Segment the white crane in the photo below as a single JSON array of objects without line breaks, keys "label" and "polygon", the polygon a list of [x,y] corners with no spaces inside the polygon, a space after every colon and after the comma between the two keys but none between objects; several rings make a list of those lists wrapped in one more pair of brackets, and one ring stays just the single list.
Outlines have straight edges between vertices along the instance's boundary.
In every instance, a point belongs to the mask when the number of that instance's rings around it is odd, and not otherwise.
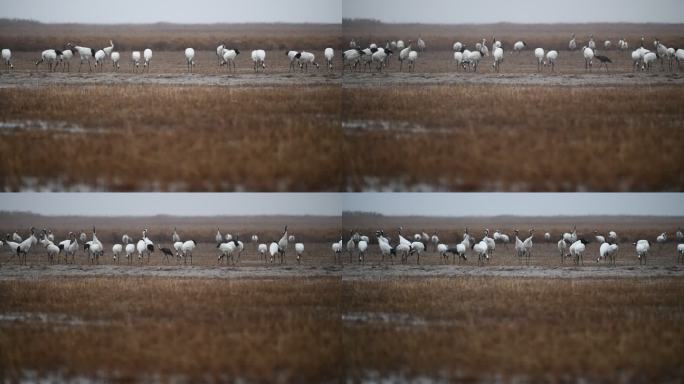
[{"label": "white crane", "polygon": [[289,226],[285,225],[283,234],[282,234],[281,238],[278,243],[278,251],[280,259],[280,264],[284,263],[284,256],[288,246],[288,227]]},{"label": "white crane", "polygon": [[356,69],[360,61],[361,55],[365,54],[363,50],[357,49],[351,49],[343,52],[343,69],[349,65],[350,71],[352,71]]},{"label": "white crane", "polygon": [[12,54],[10,49],[2,49],[1,53],[3,62],[8,73],[11,69],[14,69],[14,66],[11,61]]},{"label": "white crane", "polygon": [[545,52],[543,48],[536,48],[534,52],[537,61],[538,67],[538,72],[541,72],[544,62]]},{"label": "white crane", "polygon": [[596,230],[594,231],[595,237],[595,239],[598,244],[602,244],[606,242],[605,237],[601,235],[598,234],[598,230]]},{"label": "white crane", "polygon": [[570,256],[567,252],[568,245],[571,244],[566,239],[562,238],[558,241],[557,246],[558,250],[560,254],[561,262],[563,265],[565,257]]},{"label": "white crane", "polygon": [[47,237],[47,233],[43,230],[41,237],[40,243],[46,248],[47,258],[50,263],[53,263],[60,250],[58,246],[57,246]]},{"label": "white crane", "polygon": [[484,235],[482,241],[484,241],[487,245],[487,254],[492,257],[496,248],[496,242],[493,238],[489,237],[489,229],[485,229],[484,231]]},{"label": "white crane", "polygon": [[79,54],[80,59],[79,72],[81,71],[81,67],[84,61],[88,61],[90,73],[92,69],[91,61],[89,61],[95,57],[96,50],[91,48],[78,46],[74,46],[72,43],[68,43],[66,48],[72,48],[76,50]]},{"label": "white crane", "polygon": [[667,234],[668,233],[664,232],[657,236],[656,241],[657,243],[661,245],[667,242]]},{"label": "white crane", "polygon": [[408,61],[408,68],[409,72],[415,72],[415,66],[418,56],[418,52],[414,51],[410,51],[407,59]]},{"label": "white crane", "polygon": [[305,248],[303,243],[296,243],[295,245],[296,259],[299,265],[303,256],[304,250]]},{"label": "white crane", "polygon": [[263,50],[253,50],[251,54],[251,57],[254,64],[254,71],[257,72],[261,69],[264,70],[266,69],[265,58],[267,53]]},{"label": "white crane", "polygon": [[138,68],[140,67],[141,55],[140,51],[133,51],[131,54],[131,62],[134,68],[133,67],[134,72],[137,72]]},{"label": "white crane", "polygon": [[105,56],[110,56],[111,54],[114,50],[114,44],[112,40],[110,40],[110,45],[102,49],[102,51],[107,55]]},{"label": "white crane", "polygon": [[268,252],[268,248],[266,244],[264,243],[262,243],[257,246],[257,251],[259,255],[259,258],[262,259],[262,257],[265,263],[266,261],[266,253]]},{"label": "white crane", "polygon": [[420,52],[424,52],[426,48],[426,44],[424,40],[420,37],[419,37],[417,41],[417,46],[420,51]]},{"label": "white crane", "polygon": [[69,232],[67,237],[69,237],[67,239],[62,241],[57,244],[60,254],[63,250],[65,253],[65,263],[68,263],[69,249],[73,240],[75,240],[75,235],[72,233],[74,232]]},{"label": "white crane", "polygon": [[677,249],[677,263],[681,263],[684,262],[684,244],[678,244]]},{"label": "white crane", "polygon": [[218,61],[218,66],[220,67],[222,66],[224,62],[223,58],[223,54],[226,47],[225,43],[223,43],[216,47],[216,54]]},{"label": "white crane", "polygon": [[326,64],[330,72],[333,70],[334,52],[333,48],[326,48],[324,51],[324,56],[326,60]]},{"label": "white crane", "polygon": [[181,249],[184,261],[184,263],[186,262],[189,257],[191,266],[193,263],[193,253],[194,249],[197,247],[197,242],[194,240],[188,240],[184,242]]},{"label": "white crane", "polygon": [[127,244],[126,243],[125,249],[126,255],[129,265],[131,264],[136,250],[136,248],[135,244],[131,243]]},{"label": "white crane", "polygon": [[217,244],[217,245],[223,243],[223,237],[220,231],[220,228],[217,228],[217,232],[215,236],[215,240]]},{"label": "white crane", "polygon": [[71,60],[73,57],[74,53],[74,49],[68,47],[62,51],[61,60],[62,66],[66,65],[67,71],[70,72],[70,64]]},{"label": "white crane", "polygon": [[589,40],[588,43],[588,48],[589,48],[593,51],[597,50],[596,49],[596,44],[594,39],[593,34],[590,34]]},{"label": "white crane", "polygon": [[148,48],[144,50],[143,55],[144,62],[143,67],[143,72],[147,71],[149,73],[150,68],[151,64],[151,60],[153,56],[153,53],[151,49]]},{"label": "white crane", "polygon": [[298,57],[297,58],[300,68],[300,70],[307,71],[308,73],[308,68],[310,64],[314,66],[318,69],[319,68],[319,64],[315,62],[315,56],[314,54],[309,52],[303,51],[304,52],[300,52]]},{"label": "white crane", "polygon": [[635,245],[637,257],[638,257],[640,266],[643,262],[644,266],[647,262],[647,259],[648,253],[650,249],[650,242],[647,240],[639,240],[636,242],[632,244]]},{"label": "white crane", "polygon": [[180,242],[181,240],[181,238],[177,231],[177,229],[178,228],[174,227],[172,235],[172,241],[173,243]]},{"label": "white crane", "polygon": [[[402,70],[403,66],[403,62],[408,59],[409,54],[411,51],[411,47],[412,43],[413,42],[409,41],[408,47],[403,48],[398,45],[397,49],[400,49],[399,56],[398,58],[400,62],[400,73]],[[401,40],[402,45],[403,47],[403,43]]]},{"label": "white crane", "polygon": [[436,231],[431,237],[430,240],[433,245],[433,249],[436,251],[437,251],[437,247],[439,243],[440,240]]},{"label": "white crane", "polygon": [[119,52],[112,52],[111,57],[113,67],[115,71],[118,71],[120,67],[119,63],[120,59],[120,55]]},{"label": "white crane", "polygon": [[356,243],[353,237],[353,231],[350,231],[350,239],[347,241],[346,246],[346,250],[349,254],[349,257],[350,263],[352,262],[353,254],[356,247]]},{"label": "white crane", "polygon": [[484,241],[480,241],[479,243],[475,243],[472,248],[474,252],[478,255],[478,266],[482,265],[485,261],[489,259],[489,257],[487,253],[488,247],[486,242]]},{"label": "white crane", "polygon": [[599,252],[599,256],[597,259],[597,263],[602,259],[609,259],[611,265],[616,265],[616,260],[618,248],[618,244],[612,244],[605,242],[600,245]]},{"label": "white crane", "polygon": [[642,61],[643,62],[642,69],[650,72],[654,63],[656,62],[658,57],[655,53],[651,52],[648,52],[644,54]]},{"label": "white crane", "polygon": [[583,264],[583,255],[586,249],[586,245],[587,243],[585,239],[580,239],[571,244],[569,250],[571,255],[574,259],[575,264],[578,265]]},{"label": "white crane", "polygon": [[154,252],[154,244],[147,236],[148,229],[144,229],[142,232],[142,239],[137,242],[136,248],[138,252],[138,257],[139,258],[141,265],[145,255],[148,259],[148,264],[152,252]]},{"label": "white crane", "polygon": [[567,232],[563,234],[563,239],[564,239],[569,243],[571,244],[577,241],[577,237],[576,226],[573,226],[573,231],[570,233]]},{"label": "white crane", "polygon": [[106,53],[102,50],[98,50],[95,54],[95,65],[96,69],[99,65],[101,71],[103,70],[104,62],[106,58]]},{"label": "white crane", "polygon": [[552,51],[547,52],[545,66],[549,66],[550,64],[552,72],[555,72],[555,65],[558,58],[558,52],[554,50],[550,50]]},{"label": "white crane", "polygon": [[123,254],[124,252],[124,248],[122,244],[115,244],[112,246],[112,250],[113,260],[118,263],[119,259]]},{"label": "white crane", "polygon": [[368,242],[364,240],[360,240],[357,245],[359,260],[360,263],[363,263],[365,260],[365,256],[368,246]]},{"label": "white crane", "polygon": [[222,54],[223,62],[226,65],[229,72],[231,71],[236,72],[236,64],[235,62],[237,57],[240,53],[239,49],[224,49]]},{"label": "white crane", "polygon": [[592,48],[586,46],[582,48],[582,52],[585,59],[585,70],[587,70],[591,71],[593,65],[594,51]]},{"label": "white crane", "polygon": [[608,239],[613,243],[617,243],[618,239],[618,236],[616,232],[614,231],[609,231],[608,235]]},{"label": "white crane", "polygon": [[51,72],[55,71],[57,67],[57,60],[58,58],[57,51],[53,49],[49,49],[41,52],[41,58],[37,61],[36,61],[35,65],[38,66],[45,61],[47,64],[48,70]]},{"label": "white crane", "polygon": [[497,73],[500,72],[501,63],[503,62],[504,54],[504,50],[500,47],[498,47],[493,50],[493,55],[494,61],[492,66]]},{"label": "white crane", "polygon": [[380,231],[376,231],[376,236],[381,253],[381,257],[382,257],[381,261],[384,261],[385,257],[387,256],[393,264],[393,258],[391,257],[396,255],[396,251],[390,244],[388,239],[384,236],[384,231],[378,230]]},{"label": "white crane", "polygon": [[575,34],[573,33],[570,41],[569,42],[568,47],[570,51],[573,51],[577,49],[577,43]]},{"label": "white crane", "polygon": [[518,52],[519,55],[527,46],[526,42],[524,41],[518,41],[514,44],[513,48],[513,52]]},{"label": "white crane", "polygon": [[338,259],[341,263],[341,257],[343,242],[342,235],[340,235],[340,239],[338,241],[333,243],[331,247],[334,257],[336,264],[338,261]]},{"label": "white crane", "polygon": [[195,55],[195,52],[193,48],[186,48],[184,52],[186,60],[186,62],[188,73],[192,73],[193,72],[193,68],[195,65],[194,59]]}]

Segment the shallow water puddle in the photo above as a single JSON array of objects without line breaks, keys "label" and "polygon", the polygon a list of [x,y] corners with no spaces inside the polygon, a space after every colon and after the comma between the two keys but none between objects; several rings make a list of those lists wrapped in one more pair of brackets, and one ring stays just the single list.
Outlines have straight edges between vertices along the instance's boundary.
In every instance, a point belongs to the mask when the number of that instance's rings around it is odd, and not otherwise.
[{"label": "shallow water puddle", "polygon": [[350,325],[363,324],[384,324],[413,327],[420,327],[427,326],[428,322],[423,318],[409,314],[403,313],[370,312],[369,312],[349,312],[342,314],[342,322]]},{"label": "shallow water puddle", "polygon": [[0,133],[5,134],[15,131],[38,131],[47,132],[70,133],[76,134],[87,133],[103,133],[107,131],[103,129],[86,129],[76,124],[67,122],[57,121],[33,120],[11,120],[0,122]]},{"label": "shallow water puddle", "polygon": [[80,317],[59,313],[26,312],[10,312],[8,313],[0,313],[0,324],[6,323],[41,324],[61,325],[70,326],[83,326],[91,324],[101,324],[98,322],[86,322]]}]

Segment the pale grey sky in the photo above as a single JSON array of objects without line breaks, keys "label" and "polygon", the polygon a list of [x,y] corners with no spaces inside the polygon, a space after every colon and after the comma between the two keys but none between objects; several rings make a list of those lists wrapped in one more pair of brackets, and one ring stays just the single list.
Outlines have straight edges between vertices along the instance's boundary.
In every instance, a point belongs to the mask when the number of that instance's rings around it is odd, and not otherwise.
[{"label": "pale grey sky", "polygon": [[342,12],[345,18],[371,18],[389,22],[454,23],[494,23],[499,22],[534,23],[638,22],[684,23],[684,0],[567,0],[563,1],[553,0],[487,0],[483,1],[463,0],[371,0],[342,0]]},{"label": "pale grey sky", "polygon": [[684,193],[667,194],[629,193],[608,194],[566,193],[535,194],[521,193],[332,193],[276,193],[227,193],[223,194],[171,193],[2,193],[0,197],[0,211],[26,211],[49,215],[155,215],[162,214],[184,216],[241,215],[338,215],[343,211],[372,211],[387,215],[462,216],[490,216],[503,215],[536,216],[576,215],[633,215],[684,216]]},{"label": "pale grey sky", "polygon": [[285,22],[341,23],[341,0],[260,0],[256,1],[244,0],[240,1],[230,0],[193,0],[189,1],[173,0],[119,0],[111,1],[89,0],[0,0],[0,17],[32,19],[45,22],[104,23],[152,23],[156,22],[199,23]]},{"label": "pale grey sky", "polygon": [[372,211],[387,215],[462,216],[488,216],[507,215],[530,216],[585,215],[644,215],[667,216],[684,216],[684,193],[427,193],[410,193],[406,194],[345,194],[344,210],[363,211]]},{"label": "pale grey sky", "polygon": [[338,215],[341,210],[341,200],[337,194],[325,193],[282,193],[278,194],[260,193],[0,193],[0,211],[27,211],[48,215],[137,216],[160,215],[158,214],[184,216],[245,215]]}]

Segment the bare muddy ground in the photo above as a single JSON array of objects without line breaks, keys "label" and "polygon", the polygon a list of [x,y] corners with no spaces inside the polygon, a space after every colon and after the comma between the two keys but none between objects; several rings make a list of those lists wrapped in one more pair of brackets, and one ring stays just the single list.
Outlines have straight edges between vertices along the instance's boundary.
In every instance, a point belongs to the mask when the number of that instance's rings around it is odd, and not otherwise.
[{"label": "bare muddy ground", "polygon": [[479,267],[475,266],[405,265],[356,265],[300,266],[296,265],[217,267],[195,266],[160,266],[70,265],[42,265],[24,266],[13,264],[3,265],[0,271],[0,280],[25,280],[55,278],[114,277],[143,277],[225,279],[281,279],[338,277],[344,280],[371,280],[405,278],[441,278],[478,277],[578,279],[593,278],[643,278],[684,277],[684,265],[658,265],[609,267],[588,262],[585,266],[573,267],[521,266],[491,266]]},{"label": "bare muddy ground", "polygon": [[168,73],[162,74],[156,73],[143,75],[123,73],[83,73],[79,74],[67,73],[27,72],[14,72],[0,76],[0,88],[35,88],[53,85],[72,85],[76,86],[93,85],[146,85],[187,86],[191,85],[202,86],[244,87],[273,87],[290,86],[295,84],[310,86],[340,84],[341,78],[339,74],[322,72],[306,74],[271,73],[221,74],[190,74]]},{"label": "bare muddy ground", "polygon": [[367,73],[356,73],[344,76],[343,84],[344,88],[353,88],[374,86],[381,87],[442,85],[497,85],[520,86],[583,86],[587,87],[608,86],[649,86],[684,85],[684,75],[673,73],[633,74],[629,73],[613,74],[561,74],[555,75],[532,73],[503,73],[499,74],[491,73],[478,74],[449,72],[439,73]]}]

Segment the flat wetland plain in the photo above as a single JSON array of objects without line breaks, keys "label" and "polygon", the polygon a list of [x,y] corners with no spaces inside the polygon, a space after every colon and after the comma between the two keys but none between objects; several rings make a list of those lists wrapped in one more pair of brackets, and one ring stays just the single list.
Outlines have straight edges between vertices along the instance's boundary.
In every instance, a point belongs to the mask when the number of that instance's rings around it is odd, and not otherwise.
[{"label": "flat wetland plain", "polygon": [[[681,355],[684,351],[684,331],[677,325],[684,321],[684,266],[676,264],[675,242],[654,246],[647,266],[639,267],[630,242],[676,228],[682,218],[511,218],[413,218],[347,215],[342,219],[330,217],[94,218],[3,215],[0,219],[2,233],[31,225],[51,228],[60,240],[65,232],[95,225],[107,251],[99,265],[90,265],[80,252],[74,265],[50,265],[40,249],[30,252],[28,266],[21,266],[4,251],[0,256],[0,367],[4,380],[45,378],[56,383],[69,380],[222,381],[302,381],[329,382],[369,380],[412,381],[528,381],[645,382],[677,380],[683,376]],[[335,264],[329,245],[338,238],[340,228],[356,227],[364,234],[381,227],[395,239],[398,224],[405,224],[405,232],[436,231],[447,243],[454,243],[465,227],[478,236],[485,226],[511,232],[515,223],[537,229],[532,267],[522,266],[502,244],[485,267],[478,267],[472,257],[467,263],[444,265],[431,249],[417,266],[413,257],[407,266],[382,262],[374,240],[364,266],[342,255],[343,265]],[[113,263],[110,248],[124,231],[137,238],[136,228],[148,227],[154,244],[167,246],[174,225],[184,239],[193,238],[201,241],[192,266],[162,262],[158,251],[142,266]],[[256,233],[264,243],[278,238],[283,223],[307,247],[301,266],[295,262],[291,244],[284,265],[265,265],[254,252],[255,245],[248,241],[239,265],[217,265],[213,237],[217,227],[245,239]],[[567,230],[576,222],[580,236],[615,228],[621,239],[617,267],[595,262],[597,244],[589,244],[584,266],[574,266],[569,259],[562,267],[554,243],[543,243],[541,232],[549,230],[556,236]]]},{"label": "flat wetland plain", "polygon": [[[604,69],[586,73],[581,53],[566,51],[570,33],[576,32],[581,44],[591,32],[599,42],[625,37],[634,49],[643,33],[649,46],[656,35],[669,46],[682,46],[682,25],[519,25],[449,26],[352,23],[343,25],[239,25],[185,26],[164,24],[143,26],[23,25],[0,23],[0,46],[13,48],[16,71],[0,75],[0,152],[5,160],[0,167],[0,189],[11,191],[34,190],[61,191],[625,191],[680,191],[684,189],[683,126],[684,78],[676,63],[673,71],[632,72],[630,52],[600,51],[615,61],[608,74]],[[420,54],[415,73],[400,73],[396,54],[383,73],[342,72],[341,52],[352,37],[364,45],[399,39],[415,41],[419,35],[429,44],[426,52]],[[60,46],[69,41],[101,49],[111,38],[122,55],[121,70],[114,74],[109,60],[101,73],[77,72],[78,60],[73,58],[70,73],[49,73],[33,64],[43,48]],[[457,40],[470,45],[493,34],[507,49],[501,74],[492,73],[490,56],[483,59],[479,73],[461,73],[454,64],[451,46]],[[324,47],[336,49],[335,68],[290,73],[286,50],[312,50],[321,63]],[[240,49],[237,74],[218,68],[214,48],[221,42]],[[537,73],[533,50],[537,46],[560,51],[556,73]],[[132,73],[129,52],[150,46],[154,51],[151,74]],[[267,71],[255,75],[249,55],[256,48],[267,49]],[[197,50],[195,74],[187,74],[182,50],[190,45]],[[525,39],[530,47],[519,55],[509,49],[516,40]]]}]

